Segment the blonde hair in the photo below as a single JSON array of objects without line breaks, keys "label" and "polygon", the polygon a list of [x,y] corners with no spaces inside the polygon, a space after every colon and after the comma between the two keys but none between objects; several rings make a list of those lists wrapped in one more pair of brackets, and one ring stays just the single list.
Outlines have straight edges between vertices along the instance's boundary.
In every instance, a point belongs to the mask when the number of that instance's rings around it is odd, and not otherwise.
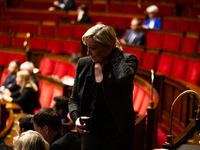
[{"label": "blonde hair", "polygon": [[104,46],[111,47],[112,49],[116,47],[116,34],[113,28],[112,27],[101,24],[98,24],[94,26],[87,30],[85,34],[82,36],[82,40],[85,45],[87,44],[85,42],[87,38],[93,38],[93,40],[99,43]]},{"label": "blonde hair", "polygon": [[25,86],[26,87],[31,87],[35,90],[33,91],[36,91],[37,93],[38,89],[37,85],[33,82],[31,80],[29,72],[26,70],[22,70],[18,72],[17,71],[17,76],[19,76],[23,78],[24,80],[24,81],[21,86],[21,87],[20,91],[21,93]]},{"label": "blonde hair", "polygon": [[14,150],[49,150],[49,145],[45,140],[40,133],[37,132],[32,130],[28,130],[28,131],[22,133],[18,140],[17,140],[16,144],[14,148]]}]

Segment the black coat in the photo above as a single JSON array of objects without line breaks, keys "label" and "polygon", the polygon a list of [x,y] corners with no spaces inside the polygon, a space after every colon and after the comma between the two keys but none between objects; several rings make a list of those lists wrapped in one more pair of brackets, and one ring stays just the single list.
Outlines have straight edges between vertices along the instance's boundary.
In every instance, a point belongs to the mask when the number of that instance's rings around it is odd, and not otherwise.
[{"label": "black coat", "polygon": [[[134,123],[135,119],[133,106],[132,99],[133,83],[133,79],[137,69],[138,65],[138,61],[135,55],[128,54],[122,51],[117,48],[112,50],[113,58],[111,62],[113,64],[111,69],[103,70],[103,89],[106,101],[116,121],[118,127],[121,132],[129,132],[127,131],[134,127]],[[90,82],[91,77],[94,65],[93,61],[92,61],[91,57],[84,57],[79,60],[77,67],[74,84],[71,97],[69,103],[69,109],[70,115],[75,124],[76,119],[82,115],[82,109],[83,111],[82,105],[84,102],[83,95],[88,82]]]}]

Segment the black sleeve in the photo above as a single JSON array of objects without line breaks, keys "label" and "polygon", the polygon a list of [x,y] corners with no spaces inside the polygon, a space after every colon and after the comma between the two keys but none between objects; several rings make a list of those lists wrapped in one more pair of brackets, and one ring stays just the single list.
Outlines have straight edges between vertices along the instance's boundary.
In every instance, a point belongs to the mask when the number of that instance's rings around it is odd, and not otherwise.
[{"label": "black sleeve", "polygon": [[24,104],[22,103],[25,103],[28,98],[29,100],[29,97],[31,97],[33,89],[29,88],[24,88],[22,92],[19,94],[17,95],[19,96],[13,95],[13,101],[11,102],[14,102],[20,105],[20,106]]}]

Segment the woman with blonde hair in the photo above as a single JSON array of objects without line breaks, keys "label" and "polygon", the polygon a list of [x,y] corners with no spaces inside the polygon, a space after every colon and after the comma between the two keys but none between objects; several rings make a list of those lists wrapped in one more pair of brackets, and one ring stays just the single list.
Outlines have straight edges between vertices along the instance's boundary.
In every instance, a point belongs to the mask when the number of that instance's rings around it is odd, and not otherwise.
[{"label": "woman with blonde hair", "polygon": [[138,61],[136,55],[128,54],[121,50],[116,40],[116,34],[113,28],[102,24],[98,24],[89,29],[83,36],[82,39],[83,43],[87,46],[87,53],[88,57],[83,57],[79,59],[78,63],[71,97],[69,103],[69,108],[70,116],[74,122],[78,131],[80,132],[81,138],[82,150],[123,150],[121,149],[131,150],[133,139],[133,135],[135,118],[132,101],[133,81],[138,65]]},{"label": "woman with blonde hair", "polygon": [[2,96],[5,101],[12,102],[19,104],[21,106],[24,113],[33,114],[33,110],[40,107],[40,104],[38,98],[38,88],[35,83],[34,83],[31,81],[29,72],[27,70],[23,70],[18,72],[17,71],[16,84],[20,86],[20,88],[19,92],[12,94],[8,92],[6,93],[2,93]]},{"label": "woman with blonde hair", "polygon": [[14,146],[14,150],[49,150],[49,146],[48,142],[45,141],[45,140],[40,133],[39,133],[35,131],[29,130],[27,131],[22,133],[20,137],[16,143],[15,148]]}]

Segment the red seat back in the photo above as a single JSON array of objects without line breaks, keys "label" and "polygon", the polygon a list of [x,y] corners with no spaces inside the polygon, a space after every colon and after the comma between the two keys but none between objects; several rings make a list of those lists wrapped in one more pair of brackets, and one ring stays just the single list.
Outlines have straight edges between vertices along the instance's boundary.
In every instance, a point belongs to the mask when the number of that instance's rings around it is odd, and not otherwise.
[{"label": "red seat back", "polygon": [[162,48],[164,36],[165,35],[161,33],[147,32],[146,33],[146,47],[155,48],[160,48],[158,49]]},{"label": "red seat back", "polygon": [[123,50],[127,53],[133,54],[137,57],[138,61],[138,66],[140,66],[142,59],[142,57],[143,51],[131,48],[123,48]]},{"label": "red seat back", "polygon": [[157,61],[158,54],[153,52],[150,52],[146,51],[144,55],[142,63],[142,67],[149,70],[153,69],[154,71],[156,69]]},{"label": "red seat back", "polygon": [[18,60],[20,63],[21,65],[24,61],[25,63],[26,57],[26,55],[24,54],[10,53],[7,61],[7,62],[9,66],[9,63],[13,60]]},{"label": "red seat back", "polygon": [[186,81],[195,85],[198,85],[199,87],[200,83],[200,68],[199,70],[200,66],[200,62],[198,61],[190,60],[188,66],[187,72],[185,77],[185,81]]},{"label": "red seat back", "polygon": [[164,39],[162,49],[170,50],[175,51],[180,51],[182,39],[182,35],[165,34],[164,37]]},{"label": "red seat back", "polygon": [[55,64],[54,69],[52,74],[55,76],[58,76],[60,78],[66,75],[67,75],[68,67],[68,63],[59,61],[56,61]]},{"label": "red seat back", "polygon": [[184,58],[179,57],[175,57],[174,60],[174,62],[171,74],[169,75],[172,77],[178,79],[184,80],[187,69],[188,64],[188,60]]},{"label": "red seat back", "polygon": [[45,75],[49,75],[53,74],[54,67],[55,65],[55,61],[48,58],[42,58],[41,62],[40,63],[39,70],[41,74]]},{"label": "red seat back", "polygon": [[79,53],[81,48],[81,43],[78,41],[65,41],[64,40],[63,45],[62,53],[66,53],[70,54],[75,53]]},{"label": "red seat back", "polygon": [[7,75],[8,77],[9,72],[7,70],[3,70],[3,71],[1,75],[1,80],[0,85],[1,85],[5,82]]},{"label": "red seat back", "polygon": [[181,51],[188,54],[191,54],[196,51],[198,42],[198,38],[190,37],[185,37],[183,43]]},{"label": "red seat back", "polygon": [[162,73],[169,76],[171,72],[173,63],[174,61],[174,57],[172,55],[162,54],[160,56],[159,63],[157,68],[157,72]]}]

